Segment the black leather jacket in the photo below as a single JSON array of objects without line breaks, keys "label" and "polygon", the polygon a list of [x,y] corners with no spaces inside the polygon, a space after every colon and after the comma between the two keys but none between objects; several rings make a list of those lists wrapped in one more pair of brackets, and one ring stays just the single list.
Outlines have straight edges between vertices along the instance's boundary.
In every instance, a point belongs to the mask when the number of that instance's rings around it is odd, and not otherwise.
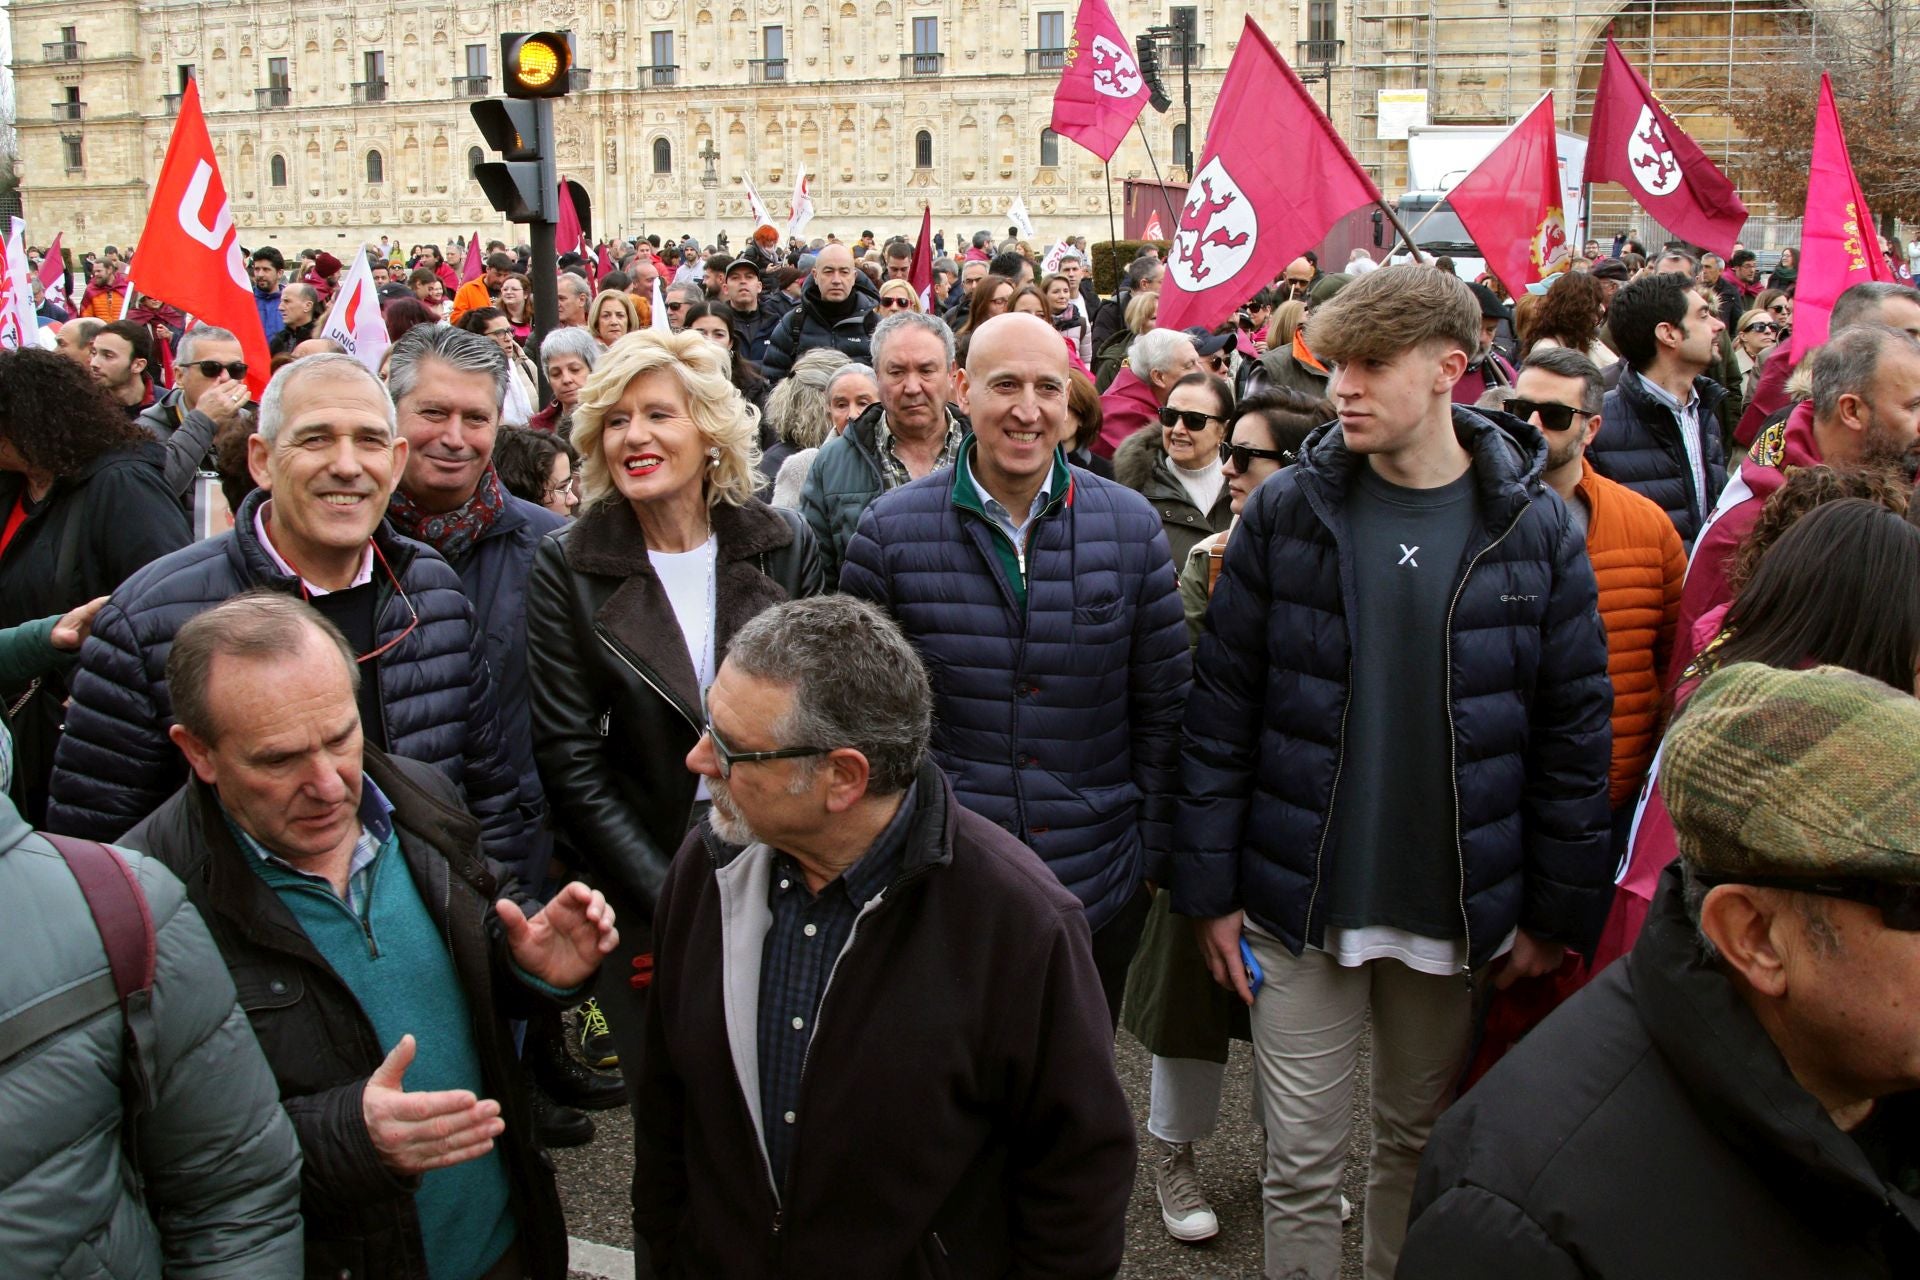
[{"label": "black leather jacket", "polygon": [[[536,552],[528,601],[532,720],[535,754],[556,832],[571,867],[591,871],[600,887],[619,902],[648,916],[669,865],[691,824],[697,780],[684,764],[702,729],[701,692],[669,599],[649,560],[644,536],[630,505],[617,499],[595,506],[567,528],[549,534]],[[741,626],[769,606],[825,590],[824,572],[814,536],[799,514],[754,501],[742,506],[718,505],[710,513],[718,544],[716,662]]]}]

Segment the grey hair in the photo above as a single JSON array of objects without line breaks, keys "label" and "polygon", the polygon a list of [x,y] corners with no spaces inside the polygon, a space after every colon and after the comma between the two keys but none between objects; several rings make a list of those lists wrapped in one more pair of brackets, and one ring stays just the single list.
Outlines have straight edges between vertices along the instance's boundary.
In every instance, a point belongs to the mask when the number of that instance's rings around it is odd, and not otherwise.
[{"label": "grey hair", "polygon": [[1535,347],[1523,363],[1522,370],[1536,368],[1546,373],[1582,381],[1581,412],[1588,414],[1598,414],[1603,411],[1606,388],[1602,371],[1588,356],[1574,349],[1555,346]]},{"label": "grey hair", "polygon": [[1890,349],[1896,348],[1920,355],[1920,343],[1903,331],[1875,324],[1856,324],[1836,333],[1824,344],[1815,350],[1810,361],[1813,412],[1817,420],[1830,420],[1838,412],[1840,399],[1845,396],[1865,397],[1871,393],[1880,361]]},{"label": "grey hair", "polygon": [[1701,255],[1700,260],[1700,266],[1705,267],[1709,264],[1724,267],[1726,261],[1717,254],[1712,252],[1706,252]]},{"label": "grey hair", "polygon": [[831,434],[833,426],[828,404],[831,385],[846,368],[855,367],[845,354],[831,348],[817,348],[805,353],[793,366],[789,375],[774,387],[767,404],[767,418],[778,426],[780,439],[797,450],[819,447]]},{"label": "grey hair", "polygon": [[593,290],[584,277],[563,271],[558,277],[557,290],[571,296],[590,297]]},{"label": "grey hair", "polygon": [[872,334],[869,344],[873,365],[876,369],[882,361],[883,348],[894,336],[910,329],[918,329],[934,335],[941,340],[947,364],[951,367],[955,358],[955,339],[951,329],[939,316],[908,310],[897,312],[879,323]]},{"label": "grey hair", "polygon": [[750,676],[792,688],[793,704],[780,724],[767,727],[770,736],[782,743],[836,749],[849,746],[866,757],[869,767],[868,794],[891,796],[910,786],[927,758],[931,729],[932,690],[922,659],[896,623],[872,604],[836,593],[782,603],[760,613],[737,632],[729,644],[725,665]]},{"label": "grey hair", "polygon": [[1677,258],[1683,260],[1687,265],[1688,275],[1696,272],[1699,264],[1695,257],[1687,251],[1675,248],[1670,248],[1664,250],[1653,259],[1656,272],[1660,270],[1659,264],[1669,259]]},{"label": "grey hair", "polygon": [[1182,341],[1192,346],[1192,338],[1180,329],[1154,329],[1136,338],[1128,353],[1127,364],[1134,374],[1143,381],[1149,380],[1152,373],[1168,371],[1171,367],[1175,350]]},{"label": "grey hair", "polygon": [[236,595],[186,621],[175,636],[164,667],[175,720],[199,741],[210,745],[218,739],[217,721],[209,696],[211,667],[216,656],[257,660],[295,657],[308,633],[318,633],[339,651],[353,691],[358,692],[361,675],[354,653],[339,627],[299,597],[266,588],[255,588]]},{"label": "grey hair", "polygon": [[437,360],[462,373],[483,373],[491,377],[495,387],[495,409],[497,414],[505,400],[509,385],[509,372],[504,353],[492,339],[443,323],[417,324],[407,331],[391,350],[387,387],[396,406],[412,394],[418,381],[420,364],[427,359]]},{"label": "grey hair", "polygon": [[542,337],[539,348],[539,357],[543,369],[557,358],[569,355],[579,358],[590,372],[606,349],[584,326],[566,326],[555,329]]},{"label": "grey hair", "polygon": [[1709,964],[1717,964],[1721,958],[1717,948],[1701,926],[1704,901],[1711,887],[1705,884],[1683,857],[1680,861],[1682,886],[1682,902],[1686,917],[1693,928],[1695,946],[1702,960]]},{"label": "grey hair", "polygon": [[701,285],[689,282],[681,282],[666,287],[663,293],[663,297],[669,297],[677,292],[683,294],[695,303],[706,301],[705,290]]},{"label": "grey hair", "polygon": [[356,357],[340,353],[328,352],[301,357],[282,367],[272,378],[259,402],[257,434],[269,445],[274,442],[286,416],[284,400],[294,384],[318,377],[366,380],[380,391],[390,440],[397,436],[397,414],[386,385]]},{"label": "grey hair", "polygon": [[217,342],[238,343],[237,335],[226,329],[202,324],[188,330],[181,340],[176,352],[177,362],[183,365],[195,361],[193,353],[204,343]]},{"label": "grey hair", "polygon": [[1840,330],[1870,321],[1866,319],[1869,312],[1877,311],[1884,302],[1901,298],[1920,306],[1920,289],[1888,282],[1863,282],[1845,289],[1834,302],[1829,319],[1829,332],[1837,334]]}]

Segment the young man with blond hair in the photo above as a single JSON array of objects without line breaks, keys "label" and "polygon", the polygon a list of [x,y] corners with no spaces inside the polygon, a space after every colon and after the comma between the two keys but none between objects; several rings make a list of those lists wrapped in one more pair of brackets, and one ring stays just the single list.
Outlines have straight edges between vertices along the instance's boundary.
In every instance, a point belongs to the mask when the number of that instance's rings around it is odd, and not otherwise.
[{"label": "young man with blond hair", "polygon": [[1264,483],[1245,505],[1200,639],[1182,749],[1183,798],[1174,833],[1173,909],[1192,918],[1212,975],[1251,1006],[1256,1078],[1268,1133],[1264,1175],[1266,1274],[1332,1280],[1342,1260],[1339,1197],[1360,1036],[1371,1022],[1373,1151],[1366,1208],[1366,1276],[1389,1280],[1395,1267],[1419,1154],[1465,1060],[1482,985],[1548,972],[1596,937],[1609,900],[1607,652],[1583,540],[1561,499],[1540,482],[1547,444],[1529,423],[1449,403],[1480,338],[1480,311],[1467,285],[1428,267],[1404,264],[1366,274],[1314,313],[1313,350],[1328,365],[1339,418],[1307,439],[1300,463]]}]

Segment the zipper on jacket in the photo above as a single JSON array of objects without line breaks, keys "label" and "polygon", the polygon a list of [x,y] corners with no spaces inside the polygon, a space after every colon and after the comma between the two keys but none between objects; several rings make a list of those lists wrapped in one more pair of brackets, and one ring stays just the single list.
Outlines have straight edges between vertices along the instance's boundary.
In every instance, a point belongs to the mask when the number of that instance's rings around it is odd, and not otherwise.
[{"label": "zipper on jacket", "polygon": [[697,734],[703,732],[703,728],[677,698],[652,677],[639,663],[600,626],[596,624],[594,629],[596,635],[608,649],[642,681],[680,714]]},{"label": "zipper on jacket", "polygon": [[1346,731],[1353,693],[1353,660],[1350,639],[1350,654],[1347,669],[1347,689],[1343,705],[1339,729],[1335,771],[1330,789],[1321,835],[1316,852],[1314,875],[1302,936],[1302,946],[1306,945],[1311,933],[1311,922],[1319,888],[1321,884],[1325,844],[1332,825],[1339,781],[1343,771]]},{"label": "zipper on jacket", "polygon": [[1459,874],[1459,904],[1463,925],[1464,953],[1461,972],[1470,989],[1472,985],[1472,959],[1471,926],[1467,908],[1467,883],[1461,827],[1461,802],[1458,775],[1458,744],[1452,697],[1452,640],[1455,611],[1471,573],[1483,556],[1500,545],[1518,524],[1528,508],[1524,507],[1501,533],[1472,557],[1463,572],[1447,611],[1445,634],[1445,705],[1449,730],[1449,778],[1453,796],[1454,841]]}]

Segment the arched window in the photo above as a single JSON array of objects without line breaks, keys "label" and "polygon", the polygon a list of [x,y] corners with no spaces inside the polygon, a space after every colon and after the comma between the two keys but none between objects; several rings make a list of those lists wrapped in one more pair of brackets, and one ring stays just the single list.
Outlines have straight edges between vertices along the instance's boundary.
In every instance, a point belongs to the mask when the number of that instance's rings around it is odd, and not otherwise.
[{"label": "arched window", "polygon": [[379,184],[384,182],[384,163],[382,155],[378,150],[370,150],[366,155],[365,167],[366,171],[366,181],[370,184]]},{"label": "arched window", "polygon": [[269,167],[270,185],[276,188],[286,187],[287,183],[287,168],[285,159],[282,155],[276,154],[270,157]]},{"label": "arched window", "polygon": [[1049,128],[1043,128],[1040,135],[1040,164],[1044,167],[1057,167],[1059,163],[1059,135]]},{"label": "arched window", "polygon": [[669,174],[672,170],[672,149],[669,140],[657,137],[652,144],[652,171],[657,174]]},{"label": "arched window", "polygon": [[481,147],[470,147],[467,153],[467,162],[470,175],[474,173],[481,164],[485,162],[485,154]]},{"label": "arched window", "polygon": [[931,168],[933,164],[933,142],[930,132],[922,130],[915,134],[915,167],[920,168]]},{"label": "arched window", "polygon": [[1188,153],[1188,129],[1183,123],[1173,128],[1172,165],[1191,169],[1191,158]]}]

